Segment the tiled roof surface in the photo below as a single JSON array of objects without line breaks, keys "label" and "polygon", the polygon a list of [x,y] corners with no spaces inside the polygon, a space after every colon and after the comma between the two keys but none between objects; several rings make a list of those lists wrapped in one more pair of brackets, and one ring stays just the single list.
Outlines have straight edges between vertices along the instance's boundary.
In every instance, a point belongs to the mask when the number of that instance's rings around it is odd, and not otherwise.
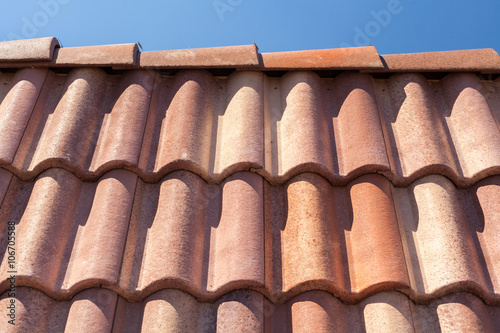
[{"label": "tiled roof surface", "polygon": [[[57,302],[35,289],[20,287],[18,293],[19,331],[25,332],[106,332],[192,332],[292,332],[407,332],[496,332],[500,326],[500,307],[488,306],[476,295],[460,292],[450,294],[435,300],[428,304],[416,304],[398,292],[383,292],[367,298],[358,304],[350,305],[343,303],[329,293],[322,291],[305,292],[282,304],[273,304],[260,294],[249,290],[232,291],[212,303],[201,303],[189,294],[179,290],[167,289],[158,292],[138,303],[130,303],[110,290],[99,288],[86,289],[69,301]],[[5,309],[8,299],[2,299],[0,305]],[[0,328],[5,329],[5,323],[0,321]]]},{"label": "tiled roof surface", "polygon": [[0,309],[9,305],[8,220],[16,223],[16,270],[17,326],[0,319],[0,331],[67,332],[236,331],[265,332],[377,331],[408,332],[459,331],[495,332],[500,326],[500,116],[500,56],[491,49],[380,56],[374,47],[261,54],[255,45],[187,50],[140,52],[135,44],[61,48],[54,38],[0,43],[0,248],[4,254],[0,267]]},{"label": "tiled roof surface", "polygon": [[419,73],[396,74],[387,79],[374,79],[368,74],[345,72],[333,78],[323,78],[310,71],[291,71],[279,79],[254,71],[237,71],[225,78],[218,78],[206,71],[186,70],[165,78],[149,70],[132,70],[120,75],[111,75],[98,68],[77,68],[64,75],[46,69],[25,68],[14,73],[4,73],[0,79],[0,95],[3,99],[0,109],[2,140],[0,144],[0,165],[23,180],[32,180],[45,169],[61,166],[83,179],[96,180],[110,169],[125,167],[149,182],[156,182],[173,170],[184,169],[197,173],[209,182],[220,182],[232,173],[251,169],[274,184],[281,184],[303,171],[318,173],[334,184],[346,184],[358,176],[370,172],[382,173],[397,186],[408,185],[425,174],[434,173],[445,175],[460,187],[469,186],[489,175],[500,173],[500,132],[496,119],[500,119],[500,85],[498,81],[482,82],[472,73],[452,73],[438,82],[429,82]]}]

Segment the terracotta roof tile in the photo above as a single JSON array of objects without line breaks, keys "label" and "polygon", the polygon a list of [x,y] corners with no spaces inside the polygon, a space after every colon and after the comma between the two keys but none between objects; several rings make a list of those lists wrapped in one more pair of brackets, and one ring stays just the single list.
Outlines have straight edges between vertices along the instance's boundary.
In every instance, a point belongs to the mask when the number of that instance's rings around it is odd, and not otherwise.
[{"label": "terracotta roof tile", "polygon": [[8,189],[8,187],[12,178],[12,174],[4,169],[0,169],[0,206],[4,199]]},{"label": "terracotta roof tile", "polygon": [[382,57],[386,70],[398,72],[399,71],[407,72],[434,71],[451,72],[455,71],[464,72],[475,72],[496,73],[500,72],[500,56],[494,49],[476,49],[474,50],[467,50],[449,51],[402,54],[383,55]]},{"label": "terracotta roof tile", "polygon": [[[494,64],[488,68],[482,60],[441,68],[430,61],[443,57],[440,53],[428,54],[429,66],[412,67],[417,55],[386,62],[385,70],[375,69],[380,58],[374,47],[260,54],[255,46],[137,53],[135,44],[58,49],[51,58],[21,56],[9,62],[0,61],[0,117],[0,249],[7,250],[8,221],[16,222],[16,290],[18,324],[13,331],[73,332],[84,331],[284,331],[492,331],[500,325],[500,223],[500,82],[471,72],[494,73]],[[0,294],[9,290],[6,255],[0,263]],[[452,60],[468,54],[493,54],[489,51],[458,51],[448,54]],[[445,72],[432,80],[426,71]],[[23,42],[29,45],[48,43],[39,40]],[[10,301],[4,293],[0,305]]]},{"label": "terracotta roof tile", "polygon": [[380,69],[384,68],[377,51],[372,45],[367,47],[347,48],[318,50],[266,53],[262,54],[263,65],[266,69],[273,70],[308,69],[354,69],[358,70],[363,69]]},{"label": "terracotta roof tile", "polygon": [[22,40],[6,41],[0,42],[0,63],[15,62],[22,62],[35,61],[40,62],[47,61],[51,61],[55,50],[60,45],[56,38],[52,37],[45,37],[47,38],[30,39]]},{"label": "terracotta roof tile", "polygon": [[[361,176],[346,187],[333,187],[319,175],[305,173],[293,178],[283,186],[271,186],[254,173],[235,173],[219,185],[210,185],[189,171],[173,172],[157,184],[144,183],[131,171],[113,170],[101,177],[97,183],[82,181],[63,169],[52,168],[42,173],[35,182],[11,181],[2,206],[3,219],[19,221],[17,236],[28,241],[18,250],[19,282],[36,288],[57,299],[65,299],[83,289],[103,284],[114,289],[129,300],[141,300],[155,291],[167,288],[179,288],[205,300],[213,300],[231,290],[246,288],[258,290],[272,300],[281,301],[311,289],[320,289],[332,292],[346,302],[356,302],[379,291],[397,289],[418,301],[426,301],[452,291],[473,291],[489,302],[499,302],[498,282],[495,277],[500,268],[494,258],[498,255],[496,218],[499,205],[498,196],[484,197],[500,191],[499,177],[488,178],[469,189],[458,189],[445,177],[433,175],[425,177],[407,188],[395,188],[382,175]],[[271,270],[264,275],[266,263],[271,264]]]},{"label": "terracotta roof tile", "polygon": [[142,52],[140,56],[140,66],[144,68],[211,68],[252,67],[259,67],[258,47],[254,44],[252,45],[221,47],[191,49],[160,51],[152,51]]},{"label": "terracotta roof tile", "polygon": [[99,66],[136,65],[138,52],[139,52],[137,44],[133,43],[129,44],[123,44],[99,46],[73,47],[62,48],[58,49],[54,57],[54,65],[59,66],[75,66],[82,65],[91,67],[94,66]]},{"label": "terracotta roof tile", "polygon": [[[233,73],[226,79],[216,78],[206,71],[182,71],[171,77],[162,77],[151,71],[139,70],[128,71],[122,75],[108,75],[100,69],[78,68],[65,75],[39,69],[24,69],[15,74],[4,74],[3,79],[8,88],[4,90],[0,113],[5,140],[0,143],[0,164],[22,179],[32,179],[42,171],[53,166],[63,166],[81,177],[94,180],[110,169],[126,166],[148,181],[157,181],[170,172],[181,169],[193,171],[209,182],[220,182],[234,172],[252,169],[274,184],[281,184],[300,172],[316,172],[335,184],[345,184],[366,172],[381,172],[397,186],[405,186],[427,174],[434,173],[445,175],[459,186],[468,186],[500,170],[500,132],[497,125],[499,99],[497,83],[482,81],[472,74],[452,74],[437,82],[427,80],[419,74],[398,74],[388,79],[373,79],[368,74],[346,73],[333,79],[323,79],[311,72],[293,70],[281,78],[271,78],[262,73],[245,71]],[[16,98],[22,93],[25,99]]]},{"label": "terracotta roof tile", "polygon": [[0,152],[1,160],[11,164],[16,153],[18,146],[39,96],[41,90],[48,73],[47,69],[23,69],[14,74],[1,74],[2,85],[0,85],[2,101],[0,105],[0,130],[2,134],[2,140],[0,140]]},{"label": "terracotta roof tile", "polygon": [[[400,219],[403,223],[408,251],[409,268],[414,272],[413,288],[420,292],[433,293],[440,290],[444,292],[461,288],[461,285],[469,284],[471,288],[483,288],[494,291],[498,290],[498,283],[491,273],[496,272],[499,268],[497,263],[485,262],[485,258],[489,258],[489,248],[479,249],[481,240],[495,237],[491,233],[495,228],[495,222],[488,228],[480,228],[487,218],[491,222],[491,216],[481,218],[481,210],[471,208],[470,201],[479,202],[478,198],[465,190],[458,191],[451,182],[445,178],[435,175],[426,177],[407,188],[395,189],[401,215]],[[494,178],[484,184],[498,183],[498,179]],[[494,207],[498,207],[498,200],[492,198]],[[468,217],[465,211],[471,210]],[[468,199],[468,204],[464,203],[464,199]],[[485,270],[490,273],[484,274]]]},{"label": "terracotta roof tile", "polygon": [[284,71],[304,69],[311,70],[353,70],[365,72],[465,72],[500,73],[500,57],[494,49],[483,49],[384,55],[379,55],[374,46],[285,52],[260,53],[256,44],[251,45],[139,52],[137,44],[106,45],[62,48],[54,37],[0,42],[0,67],[7,68],[42,67],[103,67],[126,68],[167,69],[215,69],[219,68],[234,69],[249,69],[269,71]]},{"label": "terracotta roof tile", "polygon": [[[446,114],[446,118],[450,134],[453,140],[462,171],[466,175],[472,175],[485,169],[492,168],[498,164],[498,158],[500,158],[500,132],[498,129],[498,119],[495,118],[491,110],[492,109],[485,97],[485,89],[475,75],[469,74],[453,74],[446,78],[443,83],[443,91],[449,106],[449,110]],[[468,123],[467,127],[464,123]]]}]

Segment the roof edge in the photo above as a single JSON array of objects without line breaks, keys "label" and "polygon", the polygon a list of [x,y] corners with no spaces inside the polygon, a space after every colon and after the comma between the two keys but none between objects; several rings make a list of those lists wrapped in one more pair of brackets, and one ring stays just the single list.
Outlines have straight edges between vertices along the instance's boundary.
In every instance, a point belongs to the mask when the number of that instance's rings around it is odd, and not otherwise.
[{"label": "roof edge", "polygon": [[44,38],[17,40],[0,42],[0,63],[9,62],[14,62],[51,61],[56,47],[59,47],[59,41],[54,37],[46,37]]},{"label": "roof edge", "polygon": [[251,67],[260,67],[258,46],[254,44],[251,45],[218,47],[174,50],[156,51],[148,51],[140,53],[139,66],[142,68],[177,68],[181,69],[188,68],[228,68]]},{"label": "roof edge", "polygon": [[493,48],[485,48],[479,49],[449,51],[427,52],[418,53],[396,54],[382,55],[381,57],[384,64],[384,68],[381,72],[406,72],[410,71],[415,72],[465,72],[500,73],[500,56]]},{"label": "roof edge", "polygon": [[359,47],[315,50],[267,53],[262,53],[263,63],[263,68],[267,70],[302,69],[326,69],[330,70],[341,69],[383,69],[384,67],[377,50],[374,46],[369,46],[365,47]]},{"label": "roof edge", "polygon": [[396,54],[380,55],[374,46],[264,53],[260,53],[256,44],[249,45],[140,52],[137,43],[75,47],[63,48],[55,37],[31,39],[0,42],[0,68],[51,67],[109,67],[116,69],[215,69],[274,71],[305,70],[327,71],[332,70],[356,70],[367,73],[428,72],[444,73],[451,72],[476,72],[486,74],[500,74],[500,55],[492,48],[465,50]]}]

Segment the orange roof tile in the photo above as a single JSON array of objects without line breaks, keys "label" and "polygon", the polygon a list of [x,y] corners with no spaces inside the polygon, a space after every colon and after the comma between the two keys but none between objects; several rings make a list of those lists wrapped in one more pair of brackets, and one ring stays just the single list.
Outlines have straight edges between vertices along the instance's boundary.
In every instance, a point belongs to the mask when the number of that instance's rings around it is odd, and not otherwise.
[{"label": "orange roof tile", "polygon": [[56,38],[52,37],[48,37],[44,38],[22,40],[6,41],[0,42],[0,63],[9,62],[16,62],[37,61],[41,62],[46,61],[51,61],[55,50],[60,45]]},{"label": "orange roof tile", "polygon": [[347,48],[318,50],[285,52],[266,53],[262,54],[263,65],[264,69],[279,70],[306,69],[344,69],[342,70],[354,69],[358,70],[370,68],[383,68],[381,60],[375,47],[369,46],[370,47]]},{"label": "orange roof tile", "polygon": [[62,48],[58,49],[53,62],[56,66],[76,66],[80,65],[92,67],[95,66],[107,66],[128,65],[133,66],[137,64],[137,55],[139,51],[137,44],[132,43],[130,44],[123,44],[100,46],[74,47]]},{"label": "orange roof tile", "polygon": [[[83,329],[97,331],[213,330],[228,331],[331,331],[334,327],[352,331],[445,331],[449,329],[491,331],[499,326],[500,290],[500,89],[498,79],[480,77],[478,72],[495,73],[492,51],[452,51],[450,60],[472,52],[487,55],[475,62],[440,64],[443,55],[383,56],[384,65],[374,47],[260,54],[256,46],[249,46],[139,53],[135,44],[52,49],[55,39],[0,43],[0,249],[7,250],[8,221],[16,222],[16,278],[19,330],[61,331],[74,332]],[[6,255],[0,263],[0,304],[3,309],[9,301],[8,261]],[[432,81],[422,73],[431,71],[450,73]],[[394,75],[381,77],[381,70]],[[229,70],[221,77],[219,69]]]},{"label": "orange roof tile", "polygon": [[[499,255],[497,217],[499,209],[500,178],[491,176],[468,189],[458,189],[445,177],[434,175],[424,177],[409,187],[395,188],[384,176],[372,174],[361,176],[344,187],[333,186],[317,174],[303,173],[281,186],[271,186],[257,174],[248,172],[235,173],[219,185],[209,185],[200,177],[184,170],[173,172],[158,183],[145,183],[130,171],[119,169],[108,172],[96,183],[82,181],[65,169],[53,168],[40,174],[34,182],[23,182],[14,177],[5,193],[2,211],[5,219],[19,221],[18,236],[26,242],[19,249],[18,280],[56,299],[66,299],[83,289],[105,284],[130,300],[142,300],[153,292],[167,288],[180,288],[205,301],[213,301],[228,291],[243,288],[258,290],[271,300],[281,302],[307,290],[318,289],[330,291],[346,302],[357,302],[382,290],[399,290],[420,303],[457,289],[478,293],[486,302],[499,303],[499,282],[494,277],[500,266],[494,259]],[[2,274],[8,278],[5,259]],[[4,184],[11,175],[4,173]],[[0,287],[8,287],[4,280]]]},{"label": "orange roof tile", "polygon": [[258,49],[256,45],[252,45],[206,48],[178,50],[153,51],[141,52],[139,67],[146,68],[196,68],[257,67],[259,66]]},{"label": "orange roof tile", "polygon": [[[0,143],[0,165],[25,180],[32,179],[42,171],[55,166],[64,166],[79,176],[94,180],[113,168],[126,166],[145,180],[155,182],[173,170],[181,168],[197,173],[210,182],[220,182],[232,173],[251,168],[274,184],[281,184],[299,173],[312,172],[320,174],[334,184],[346,184],[361,174],[372,172],[382,173],[397,186],[405,186],[427,174],[435,173],[450,177],[458,187],[468,186],[500,170],[500,132],[496,124],[500,104],[498,83],[479,80],[475,75],[468,73],[451,74],[438,82],[427,81],[421,74],[398,74],[386,79],[374,79],[368,74],[344,73],[334,78],[321,78],[312,72],[290,72],[280,78],[268,77],[262,73],[251,71],[235,72],[226,79],[217,78],[206,71],[182,71],[174,76],[163,77],[154,72],[142,70],[128,71],[121,75],[108,75],[99,68],[77,68],[64,76],[45,69],[22,69],[15,74],[3,73],[3,101],[0,107],[0,126],[4,139]],[[179,149],[162,149],[173,145]]]},{"label": "orange roof tile", "polygon": [[386,70],[393,72],[403,71],[404,72],[438,71],[449,72],[475,72],[500,73],[500,56],[494,49],[476,49],[474,50],[466,50],[416,53],[408,54],[403,54],[383,55],[382,58],[385,64]]}]

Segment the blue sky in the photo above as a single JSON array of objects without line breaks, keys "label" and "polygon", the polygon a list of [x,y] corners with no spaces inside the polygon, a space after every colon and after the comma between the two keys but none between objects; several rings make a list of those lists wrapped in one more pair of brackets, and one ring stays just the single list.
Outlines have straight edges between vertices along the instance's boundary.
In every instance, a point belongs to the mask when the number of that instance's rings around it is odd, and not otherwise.
[{"label": "blue sky", "polygon": [[3,17],[0,23],[0,40],[56,36],[65,47],[140,42],[144,51],[236,45],[256,43],[261,52],[286,51],[374,45],[381,54],[483,48],[490,47],[500,52],[500,1],[375,0],[343,0],[321,1],[291,0],[287,1],[271,0],[148,0],[140,2],[132,0],[111,1],[99,0],[37,0],[33,1],[2,2]]}]

